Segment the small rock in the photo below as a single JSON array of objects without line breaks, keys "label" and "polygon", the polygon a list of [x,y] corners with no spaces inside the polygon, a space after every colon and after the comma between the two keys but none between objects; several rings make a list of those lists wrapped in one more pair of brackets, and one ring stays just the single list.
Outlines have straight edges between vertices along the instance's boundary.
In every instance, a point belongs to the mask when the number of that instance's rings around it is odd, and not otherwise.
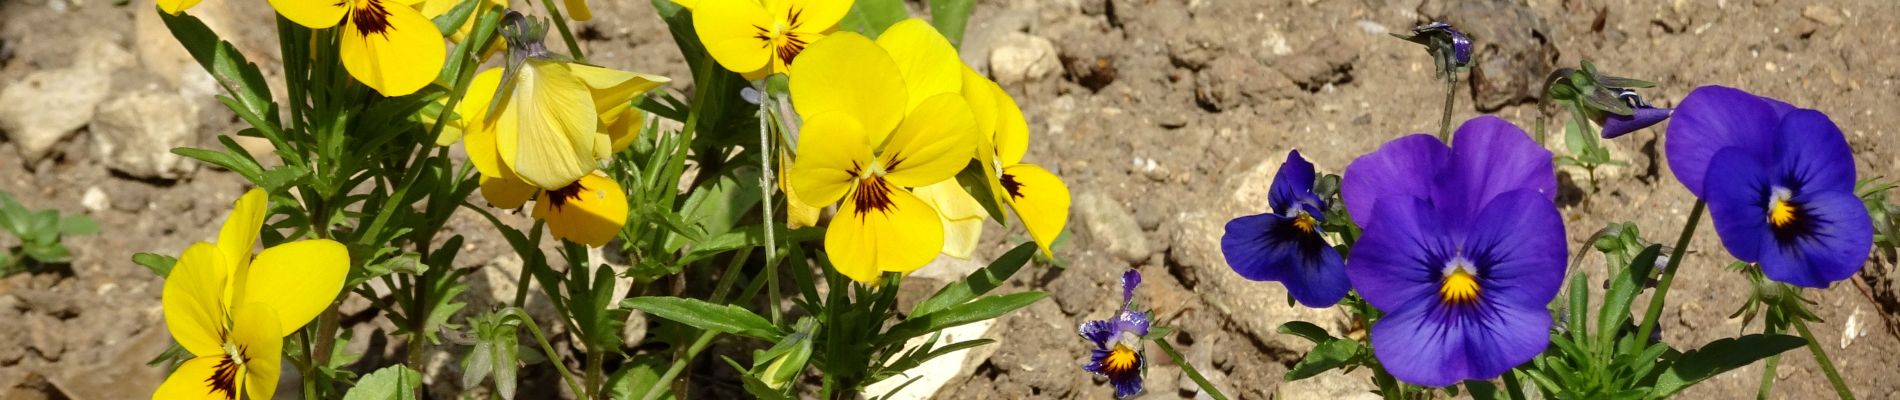
[{"label": "small rock", "polygon": [[993,45],[990,55],[990,66],[991,74],[999,85],[1012,86],[1045,78],[1059,70],[1061,66],[1056,47],[1050,39],[1019,32],[1011,32],[1000,36]]},{"label": "small rock", "polygon": [[1821,4],[1806,5],[1802,10],[1801,15],[1805,18],[1830,27],[1840,26],[1846,23],[1846,18],[1841,11]]},{"label": "small rock", "polygon": [[24,165],[30,167],[48,155],[54,145],[64,140],[93,118],[95,106],[106,99],[111,85],[110,79],[101,79],[102,74],[87,67],[33,71],[0,91],[0,104],[8,105],[0,108],[0,128],[17,147]]},{"label": "small rock", "polygon": [[[1306,379],[1282,382],[1277,386],[1274,398],[1280,400],[1376,400],[1381,398],[1371,392],[1376,388],[1369,383],[1370,379],[1355,375],[1350,375],[1334,371],[1329,371]],[[1357,371],[1363,375],[1364,370]]]},{"label": "small rock", "polygon": [[103,211],[111,206],[110,200],[104,192],[96,186],[91,186],[86,189],[81,198],[81,205],[85,208],[92,211],[97,212]]},{"label": "small rock", "polygon": [[99,119],[92,124],[95,154],[111,169],[137,178],[173,180],[182,178],[193,172],[198,164],[184,157],[171,153],[172,148],[196,145],[199,125],[198,114],[186,99],[176,93],[153,91],[142,91],[113,99],[100,106]]},{"label": "small rock", "polygon": [[1217,56],[1225,51],[1219,41],[1218,33],[1208,32],[1208,28],[1202,26],[1189,29],[1186,35],[1169,40],[1167,44],[1171,62],[1177,66],[1195,71],[1200,71],[1209,65]]},{"label": "small rock", "polygon": [[1126,262],[1139,265],[1147,260],[1152,251],[1149,243],[1132,214],[1124,205],[1110,197],[1099,193],[1086,193],[1076,199],[1075,208],[1082,218],[1092,238],[1102,242],[1109,253]]},{"label": "small rock", "polygon": [[1328,84],[1340,84],[1352,81],[1353,63],[1357,60],[1358,54],[1352,46],[1347,46],[1332,36],[1325,36],[1310,45],[1302,52],[1279,59],[1274,66],[1286,77],[1306,91],[1316,91]]},{"label": "small rock", "polygon": [[65,350],[64,335],[69,334],[61,330],[61,321],[54,317],[41,314],[29,314],[26,319],[26,329],[28,333],[28,347],[36,352],[43,359],[50,361],[58,361]]},{"label": "small rock", "polygon": [[[934,358],[894,376],[867,386],[864,393],[867,397],[887,399],[909,399],[920,400],[932,398],[939,390],[952,381],[964,376],[998,347],[1000,342],[975,348],[959,350]],[[936,344],[938,348],[954,343],[985,338],[999,339],[988,334],[998,321],[992,319],[941,330],[941,336]],[[904,352],[922,346],[929,336],[922,336],[907,341]],[[901,387],[901,391],[892,392]]]},{"label": "small rock", "polygon": [[1077,41],[1065,40],[1061,47],[1060,61],[1070,80],[1093,91],[1098,91],[1114,82],[1118,76],[1118,69],[1115,62],[1115,57],[1127,43],[1102,43],[1101,40],[1116,40],[1111,38],[1100,38],[1089,41]]},{"label": "small rock", "polygon": [[1037,16],[1029,10],[1009,9],[1001,9],[998,14],[988,18],[970,20],[963,40],[959,47],[960,58],[968,65],[980,73],[987,73],[991,70],[990,59],[998,40],[1012,33],[1029,32],[1034,27]]},{"label": "small rock", "polygon": [[1216,59],[1206,68],[1196,73],[1195,86],[1195,100],[1204,109],[1216,112],[1237,108],[1246,105],[1258,105],[1271,100],[1292,97],[1298,92],[1293,82],[1281,74],[1277,74],[1250,58],[1229,56]]},{"label": "small rock", "polygon": [[[1506,105],[1535,100],[1542,92],[1546,72],[1553,69],[1559,51],[1548,40],[1551,30],[1543,19],[1526,2],[1511,0],[1482,0],[1478,1],[1461,1],[1447,7],[1441,19],[1459,28],[1472,37],[1475,44],[1473,51],[1474,64],[1469,74],[1470,88],[1478,110],[1487,112],[1496,110]],[[1428,57],[1421,48],[1417,57]]]},{"label": "small rock", "polygon": [[61,319],[67,319],[77,315],[79,309],[76,297],[68,293],[51,291],[37,290],[33,291],[24,291],[18,294],[22,310],[30,310],[35,313],[48,315]]},{"label": "small rock", "polygon": [[[5,335],[0,335],[0,366],[15,365],[27,354],[26,348],[30,345],[28,335],[12,333]],[[23,332],[27,330],[25,322],[16,317],[0,318],[0,331],[11,332]]]}]

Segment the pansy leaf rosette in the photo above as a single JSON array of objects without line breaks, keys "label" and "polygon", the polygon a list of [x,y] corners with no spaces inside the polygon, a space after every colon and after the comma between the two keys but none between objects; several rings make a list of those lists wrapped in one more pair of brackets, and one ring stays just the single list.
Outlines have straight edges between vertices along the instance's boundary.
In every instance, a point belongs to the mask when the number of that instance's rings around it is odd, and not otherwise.
[{"label": "pansy leaf rosette", "polygon": [[1222,239],[1222,253],[1229,265],[1241,276],[1250,280],[1283,282],[1292,297],[1304,306],[1318,308],[1330,307],[1344,298],[1350,288],[1342,257],[1323,237],[1324,201],[1313,191],[1317,178],[1314,167],[1295,150],[1290,152],[1276,174],[1269,189],[1268,200],[1271,212],[1235,218],[1226,224]]},{"label": "pansy leaf rosette", "polygon": [[1431,135],[1415,134],[1390,141],[1374,152],[1356,159],[1347,167],[1341,192],[1348,211],[1364,226],[1365,232],[1352,249],[1345,268],[1350,282],[1366,301],[1387,314],[1372,326],[1370,338],[1376,356],[1394,377],[1416,385],[1441,387],[1467,380],[1487,380],[1530,360],[1547,346],[1551,319],[1546,307],[1561,287],[1567,254],[1564,224],[1552,198],[1556,188],[1551,155],[1509,122],[1483,115],[1458,127],[1450,148]]},{"label": "pansy leaf rosette", "polygon": [[1730,254],[1745,262],[1759,263],[1766,278],[1802,287],[1821,288],[1857,273],[1870,255],[1873,237],[1872,220],[1863,204],[1853,191],[1857,179],[1852,151],[1840,129],[1825,114],[1728,87],[1705,86],[1692,91],[1679,106],[1666,134],[1665,151],[1674,176],[1696,195],[1705,200],[1717,232]]},{"label": "pansy leaf rosette", "polygon": [[914,19],[895,24],[875,41],[851,32],[837,33],[809,46],[792,64],[789,85],[794,106],[802,121],[796,161],[790,171],[790,182],[800,200],[817,207],[841,202],[838,214],[827,226],[824,246],[835,269],[856,281],[874,284],[883,272],[908,272],[924,266],[942,250],[945,239],[944,226],[935,209],[909,191],[953,178],[975,154],[975,127],[969,105],[960,94],[962,65],[949,41],[923,21]]}]

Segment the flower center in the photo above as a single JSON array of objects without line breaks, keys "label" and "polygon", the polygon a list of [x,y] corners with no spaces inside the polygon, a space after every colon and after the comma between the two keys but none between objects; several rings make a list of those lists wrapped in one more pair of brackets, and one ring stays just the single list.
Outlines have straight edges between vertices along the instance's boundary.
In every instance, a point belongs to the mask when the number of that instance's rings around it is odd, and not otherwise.
[{"label": "flower center", "polygon": [[355,28],[365,36],[380,34],[386,36],[391,27],[388,21],[389,13],[384,7],[380,0],[359,0],[347,17]]},{"label": "flower center", "polygon": [[545,200],[549,202],[550,209],[558,211],[565,206],[567,202],[574,200],[579,200],[581,195],[586,189],[578,180],[570,184],[559,189],[547,191],[544,196]]},{"label": "flower center", "polygon": [[882,178],[886,171],[880,162],[872,161],[868,168],[856,165],[848,172],[856,178],[857,187],[850,194],[848,200],[852,201],[860,217],[873,211],[886,212],[893,207],[893,203],[890,198],[892,187]]},{"label": "flower center", "polygon": [[1301,210],[1292,222],[1295,227],[1305,233],[1313,233],[1315,230],[1318,222],[1309,214]]},{"label": "flower center", "polygon": [[1000,178],[1001,187],[1002,186],[1012,199],[1021,199],[1023,196],[1021,190],[1023,184],[1010,174],[1002,174]]},{"label": "flower center", "polygon": [[1476,279],[1469,261],[1460,257],[1455,259],[1445,268],[1444,275],[1439,292],[1442,302],[1448,304],[1465,304],[1475,302],[1480,292],[1480,285]]},{"label": "flower center", "polygon": [[783,19],[778,20],[770,27],[754,25],[757,32],[754,37],[762,41],[775,50],[775,55],[787,65],[791,64],[807,45],[807,41],[801,37],[800,33],[793,31],[802,25],[800,18],[803,10],[793,7]]},{"label": "flower center", "polygon": [[211,389],[211,394],[223,393],[223,397],[227,399],[237,399],[237,381],[240,369],[248,359],[244,353],[245,349],[232,343],[226,343],[224,347],[225,355],[220,358],[219,362],[214,368],[214,373],[205,381]]},{"label": "flower center", "polygon": [[1103,360],[1103,370],[1110,374],[1122,374],[1131,371],[1135,368],[1137,360],[1137,353],[1128,346],[1121,343],[1116,343],[1113,348]]},{"label": "flower center", "polygon": [[1797,222],[1799,210],[1798,205],[1791,201],[1791,190],[1777,187],[1772,189],[1768,216],[1768,220],[1774,228],[1785,228]]}]

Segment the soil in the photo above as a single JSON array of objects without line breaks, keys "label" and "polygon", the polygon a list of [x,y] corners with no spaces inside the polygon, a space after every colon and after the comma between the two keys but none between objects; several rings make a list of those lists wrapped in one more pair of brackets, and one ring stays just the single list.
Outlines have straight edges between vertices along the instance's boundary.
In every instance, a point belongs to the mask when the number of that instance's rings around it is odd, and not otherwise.
[{"label": "soil", "polygon": [[[1430,20],[1447,20],[1473,33],[1481,63],[1460,87],[1455,120],[1489,112],[1530,130],[1539,116],[1534,97],[1548,70],[1589,59],[1606,72],[1660,83],[1645,96],[1667,108],[1697,86],[1720,83],[1827,112],[1846,133],[1862,177],[1900,173],[1898,115],[1882,111],[1899,96],[1900,59],[1884,55],[1900,51],[1900,12],[1887,0],[1543,0],[1525,1],[1325,0],[1001,0],[980,2],[964,45],[966,60],[992,74],[1024,66],[992,64],[990,54],[1045,39],[1055,47],[1054,70],[1004,83],[1028,116],[1034,134],[1028,158],[1064,177],[1076,197],[1071,242],[1057,250],[1070,266],[1027,269],[1000,291],[1048,290],[1052,299],[1001,319],[987,336],[1001,339],[935,394],[945,398],[1109,398],[1113,389],[1078,368],[1089,347],[1073,333],[1079,321],[1108,317],[1118,305],[1114,276],[1136,267],[1148,278],[1137,295],[1173,328],[1182,353],[1237,399],[1364,397],[1365,371],[1281,383],[1280,377],[1310,345],[1272,330],[1287,319],[1311,319],[1339,335],[1354,330],[1337,311],[1289,308],[1278,284],[1246,282],[1228,270],[1217,250],[1226,219],[1266,211],[1265,188],[1286,151],[1297,148],[1324,173],[1337,173],[1354,158],[1401,134],[1436,131],[1444,95],[1425,50],[1387,35]],[[0,188],[30,207],[89,215],[103,226],[103,234],[71,238],[73,263],[0,278],[0,398],[110,399],[148,397],[165,372],[142,365],[169,345],[158,302],[163,281],[129,261],[135,252],[176,254],[191,242],[209,239],[245,183],[233,173],[204,167],[178,178],[154,178],[126,171],[112,153],[96,151],[101,132],[80,127],[40,161],[21,156],[18,132],[0,144]],[[0,91],[34,72],[100,63],[95,79],[111,81],[109,98],[140,91],[177,92],[203,121],[186,144],[215,145],[215,134],[233,134],[241,124],[209,98],[206,84],[153,17],[151,0],[14,0],[0,3]],[[1598,173],[1595,185],[1581,169],[1563,169],[1561,205],[1574,246],[1605,224],[1634,220],[1650,242],[1672,242],[1694,200],[1674,179],[1660,155],[1664,124],[1605,143],[1628,166]],[[1807,294],[1824,323],[1811,325],[1856,394],[1865,399],[1900,399],[1900,269],[1889,259],[1870,261],[1857,277]],[[1698,230],[1664,312],[1662,339],[1681,349],[1759,329],[1729,316],[1746,297],[1748,283],[1723,267],[1730,259],[1707,223]],[[578,26],[593,63],[675,77],[674,89],[690,88],[690,76],[664,28],[645,1],[597,1],[594,20]],[[270,72],[278,66],[269,9],[262,1],[209,0],[194,10]],[[470,239],[462,267],[482,269],[472,298],[511,289],[500,239],[476,218],[462,214],[450,228]],[[1782,356],[1772,398],[1830,398],[1832,391],[1809,353],[1797,349]],[[1724,374],[1681,394],[1686,398],[1747,398],[1756,392],[1762,371],[1759,364]],[[1193,386],[1158,348],[1149,348],[1148,398],[1193,398]],[[384,326],[358,321],[351,350],[372,352],[371,363],[397,354]],[[977,260],[993,258],[1027,235],[992,226]],[[90,59],[74,46],[114,45],[123,61]],[[455,376],[436,370],[431,375],[450,397]],[[1601,277],[1601,257],[1590,257],[1579,270]],[[547,382],[551,374],[530,368],[529,382]]]}]

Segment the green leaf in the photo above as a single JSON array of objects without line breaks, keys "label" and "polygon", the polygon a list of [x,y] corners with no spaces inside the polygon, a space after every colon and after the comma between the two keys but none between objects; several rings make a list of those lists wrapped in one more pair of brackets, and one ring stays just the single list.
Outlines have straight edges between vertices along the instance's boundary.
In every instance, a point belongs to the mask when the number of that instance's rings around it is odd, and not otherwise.
[{"label": "green leaf", "polygon": [[839,27],[843,30],[854,31],[874,39],[890,26],[908,17],[908,11],[903,0],[859,0],[853,3],[852,9],[839,23]]},{"label": "green leaf", "polygon": [[255,184],[269,192],[281,192],[292,186],[302,182],[308,175],[309,170],[297,165],[281,165],[262,172]]},{"label": "green leaf", "polygon": [[515,398],[521,348],[518,341],[518,321],[506,317],[513,314],[497,312],[486,313],[469,319],[468,324],[475,330],[476,342],[463,361],[464,372],[461,381],[464,388],[476,387],[485,378],[492,377],[496,393],[504,399],[511,399]]},{"label": "green leaf", "polygon": [[952,327],[995,318],[1039,301],[1047,297],[1049,293],[1037,291],[984,297],[971,302],[921,316],[915,316],[890,328],[886,333],[877,339],[876,347],[900,343],[914,337]]},{"label": "green leaf", "polygon": [[[1498,398],[1497,393],[1497,387],[1488,381],[1468,380],[1462,384],[1473,400],[1494,400]],[[1508,371],[1505,373],[1514,373]]]},{"label": "green leaf", "polygon": [[962,42],[967,22],[973,10],[974,0],[930,0],[929,4],[931,12],[932,24],[942,34],[955,46],[959,48]]},{"label": "green leaf", "polygon": [[1323,328],[1309,322],[1296,320],[1285,323],[1276,328],[1278,332],[1284,334],[1289,334],[1304,338],[1317,344],[1321,344],[1336,340]]},{"label": "green leaf", "polygon": [[83,235],[90,235],[99,232],[99,227],[95,220],[87,216],[81,215],[72,215],[61,219],[59,225],[59,233],[66,236]]},{"label": "green leaf", "polygon": [[716,305],[702,300],[673,297],[650,296],[631,298],[620,302],[623,307],[640,310],[658,317],[688,325],[696,328],[746,336],[777,342],[787,334],[764,318],[743,308],[731,305]]},{"label": "green leaf", "polygon": [[[634,400],[645,394],[650,389],[657,385],[668,384],[660,381],[661,371],[667,368],[668,360],[652,355],[640,355],[634,357],[620,367],[608,380],[606,385],[609,392],[609,398],[617,400]],[[675,398],[671,391],[663,391],[658,399],[671,400]]]},{"label": "green leaf", "polygon": [[1649,274],[1660,255],[1661,245],[1650,245],[1642,250],[1626,267],[1620,270],[1605,295],[1603,305],[1599,313],[1598,323],[1599,347],[1609,347],[1616,334],[1631,317],[1631,306],[1635,298],[1648,279]]},{"label": "green leaf", "polygon": [[920,316],[943,310],[968,301],[978,296],[985,294],[1007,280],[1032,258],[1038,249],[1034,242],[1025,242],[994,260],[989,266],[975,271],[963,281],[953,283],[944,287],[927,299],[921,302],[910,311],[912,316]]},{"label": "green leaf", "polygon": [[344,396],[344,400],[388,400],[399,399],[408,400],[415,399],[415,393],[422,383],[421,374],[403,365],[395,365],[378,370],[362,377]]},{"label": "green leaf", "polygon": [[231,43],[221,40],[216,33],[195,17],[188,14],[172,15],[160,12],[159,16],[173,35],[202,67],[212,75],[231,98],[226,104],[242,119],[259,130],[262,135],[276,143],[281,129],[278,120],[277,106],[273,103],[270,89],[256,65],[249,62]]},{"label": "green leaf", "polygon": [[446,12],[435,17],[433,21],[443,36],[449,36],[455,34],[460,26],[466,23],[470,16],[472,15],[476,5],[486,2],[482,0],[462,0],[461,2]]},{"label": "green leaf", "polygon": [[[592,280],[587,278],[587,265],[580,264],[571,266],[569,278],[566,284],[569,293],[567,311],[580,329],[581,337],[591,350],[617,354],[621,352],[621,332],[628,318],[629,310],[615,305],[613,296],[616,283],[613,269],[602,265],[594,267]],[[587,252],[583,246],[572,242],[564,242],[568,247],[567,253],[570,257]]]},{"label": "green leaf", "polygon": [[879,371],[866,381],[875,382],[880,381],[886,378],[900,374],[917,367],[930,360],[956,351],[968,349],[994,343],[994,339],[977,339],[938,346],[926,352],[921,352],[903,357],[879,369]]},{"label": "green leaf", "polygon": [[1803,346],[1807,342],[1799,337],[1784,335],[1753,334],[1734,338],[1720,339],[1685,353],[1664,371],[1649,393],[1648,398],[1654,399],[1667,397],[1683,389],[1726,371],[1741,367],[1780,353]]},{"label": "green leaf", "polygon": [[965,189],[984,209],[988,214],[991,220],[1006,228],[1009,228],[1008,217],[999,203],[1001,197],[992,191],[988,175],[981,170],[988,167],[977,161],[971,161],[969,165],[956,176],[959,186]]},{"label": "green leaf", "polygon": [[782,389],[775,389],[771,387],[740,364],[728,357],[721,356],[722,360],[739,372],[738,376],[742,379],[742,387],[755,398],[770,400],[788,400],[793,398],[786,395]]},{"label": "green leaf", "polygon": [[168,276],[176,261],[173,257],[150,253],[138,253],[133,256],[133,262],[150,270],[156,275],[163,278]]},{"label": "green leaf", "polygon": [[1363,347],[1355,340],[1336,339],[1320,344],[1306,354],[1304,358],[1288,370],[1283,377],[1287,381],[1293,381],[1307,378],[1326,371],[1342,367],[1360,352]]},{"label": "green leaf", "polygon": [[261,166],[243,157],[238,157],[229,153],[204,149],[182,147],[172,149],[172,153],[218,166],[238,174],[250,182],[262,182],[264,172]]}]

